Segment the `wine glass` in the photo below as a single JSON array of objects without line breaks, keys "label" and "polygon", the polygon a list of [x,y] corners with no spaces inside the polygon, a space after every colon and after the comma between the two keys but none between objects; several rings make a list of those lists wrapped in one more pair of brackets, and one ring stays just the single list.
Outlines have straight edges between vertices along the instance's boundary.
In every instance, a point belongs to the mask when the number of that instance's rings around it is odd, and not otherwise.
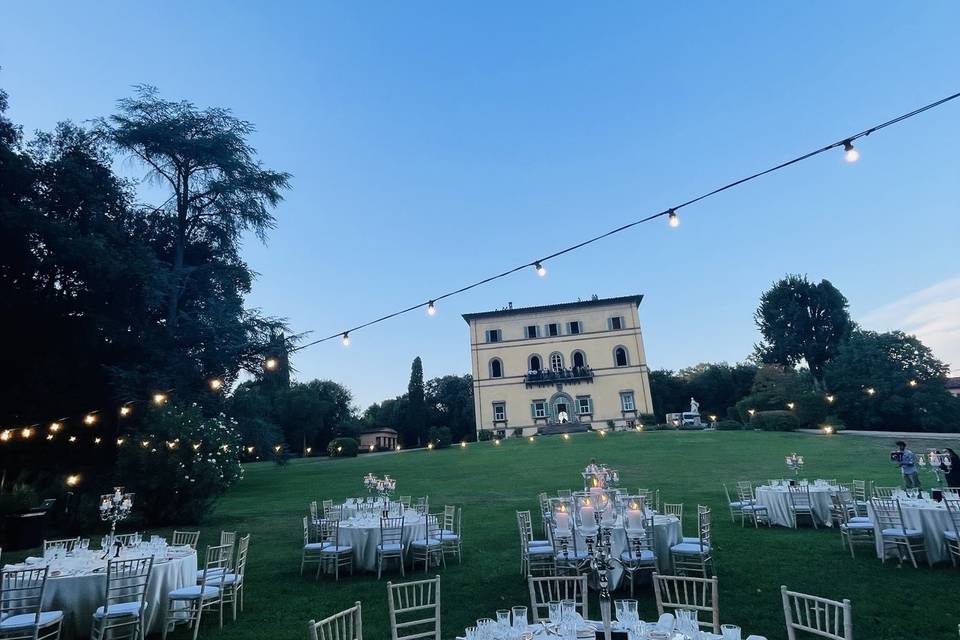
[{"label": "wine glass", "polygon": [[497,625],[501,631],[505,631],[510,628],[511,618],[511,611],[508,609],[501,609],[496,611],[496,615]]},{"label": "wine glass", "polygon": [[527,606],[515,606],[511,608],[512,616],[512,625],[515,630],[521,631],[525,631],[528,625],[527,610]]}]

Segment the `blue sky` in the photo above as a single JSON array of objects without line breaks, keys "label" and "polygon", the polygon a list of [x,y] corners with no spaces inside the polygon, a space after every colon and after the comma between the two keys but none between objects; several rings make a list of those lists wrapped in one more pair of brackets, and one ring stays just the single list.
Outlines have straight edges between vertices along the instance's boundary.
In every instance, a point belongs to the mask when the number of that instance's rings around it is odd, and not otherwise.
[{"label": "blue sky", "polygon": [[[253,141],[266,166],[290,171],[295,177],[266,246],[248,240],[244,254],[259,276],[249,303],[289,319],[293,329],[326,335],[519,264],[959,90],[960,4],[953,2],[895,3],[496,3],[5,2],[0,8],[0,85],[11,94],[10,116],[29,131],[108,114],[134,83],[155,84],[166,97],[229,107],[259,127]],[[960,370],[960,264],[959,102],[863,140],[860,163],[847,166],[840,153],[826,155],[685,210],[677,231],[658,221],[551,262],[545,280],[525,272],[444,302],[433,319],[420,312],[356,333],[348,350],[335,341],[301,352],[294,361],[300,379],[331,378],[351,387],[360,406],[405,391],[411,358],[421,355],[427,377],[470,371],[467,329],[459,314],[500,307],[642,293],[641,315],[650,367],[678,368],[702,361],[740,361],[758,338],[751,318],[761,291],[788,271],[831,280],[849,297],[853,317],[876,329],[910,327]],[[139,176],[138,166],[125,161],[120,169]]]}]

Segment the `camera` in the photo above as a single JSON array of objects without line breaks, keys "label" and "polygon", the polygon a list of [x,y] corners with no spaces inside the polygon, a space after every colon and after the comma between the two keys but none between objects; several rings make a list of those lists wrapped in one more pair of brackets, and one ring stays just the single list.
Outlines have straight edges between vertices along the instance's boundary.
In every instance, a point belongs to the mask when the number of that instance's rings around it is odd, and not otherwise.
[{"label": "camera", "polygon": [[903,453],[904,452],[897,450],[890,452],[890,460],[894,462],[900,463],[902,461]]}]

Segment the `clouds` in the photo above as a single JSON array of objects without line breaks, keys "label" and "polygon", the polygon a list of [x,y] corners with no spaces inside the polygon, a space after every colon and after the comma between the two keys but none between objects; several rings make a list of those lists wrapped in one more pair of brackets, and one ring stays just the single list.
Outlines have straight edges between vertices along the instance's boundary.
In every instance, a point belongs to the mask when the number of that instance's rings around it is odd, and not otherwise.
[{"label": "clouds", "polygon": [[916,292],[866,314],[861,320],[862,327],[869,329],[883,331],[900,329],[907,333],[916,335],[921,341],[932,349],[937,357],[950,364],[955,375],[960,369],[960,274]]}]

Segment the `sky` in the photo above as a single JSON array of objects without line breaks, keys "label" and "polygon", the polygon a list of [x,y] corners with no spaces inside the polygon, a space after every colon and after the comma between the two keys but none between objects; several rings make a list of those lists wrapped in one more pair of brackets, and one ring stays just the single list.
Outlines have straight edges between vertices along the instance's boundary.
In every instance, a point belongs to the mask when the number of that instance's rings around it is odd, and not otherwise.
[{"label": "sky", "polygon": [[[660,3],[228,2],[7,2],[0,4],[0,84],[10,95],[10,117],[28,132],[108,115],[135,84],[155,84],[166,98],[226,107],[258,127],[252,141],[264,166],[294,174],[266,245],[248,237],[243,256],[259,275],[248,302],[314,338],[332,334],[555,251],[960,90],[960,4],[953,2]],[[960,375],[960,158],[960,100],[861,140],[861,161],[847,165],[838,150],[684,209],[677,230],[659,219],[547,263],[547,278],[525,271],[442,302],[430,319],[421,310],[353,334],[349,349],[334,340],[296,354],[297,379],[327,378],[349,386],[359,407],[405,392],[412,359],[421,355],[426,378],[470,372],[469,338],[463,312],[643,293],[640,313],[649,367],[677,369],[704,361],[741,361],[759,338],[752,316],[761,293],[787,272],[828,279],[847,296],[853,318],[869,329],[913,331]],[[143,168],[126,159],[117,165],[126,176],[143,177]]]}]

